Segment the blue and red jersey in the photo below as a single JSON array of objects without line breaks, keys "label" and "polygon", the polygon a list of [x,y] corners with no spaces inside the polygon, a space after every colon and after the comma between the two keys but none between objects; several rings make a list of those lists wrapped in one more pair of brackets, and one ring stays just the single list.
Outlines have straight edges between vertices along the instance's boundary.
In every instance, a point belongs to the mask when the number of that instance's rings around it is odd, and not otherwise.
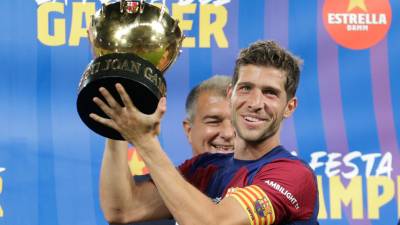
[{"label": "blue and red jersey", "polygon": [[232,197],[236,199],[244,209],[248,215],[250,224],[254,225],[285,224],[292,224],[313,225],[318,224],[317,219],[319,206],[318,205],[318,194],[316,178],[311,168],[305,163],[291,154],[281,146],[277,146],[259,159],[255,160],[239,160],[234,158],[233,154],[214,154],[206,153],[193,158],[184,162],[179,168],[184,177],[192,184],[205,194],[216,202],[226,197]]}]

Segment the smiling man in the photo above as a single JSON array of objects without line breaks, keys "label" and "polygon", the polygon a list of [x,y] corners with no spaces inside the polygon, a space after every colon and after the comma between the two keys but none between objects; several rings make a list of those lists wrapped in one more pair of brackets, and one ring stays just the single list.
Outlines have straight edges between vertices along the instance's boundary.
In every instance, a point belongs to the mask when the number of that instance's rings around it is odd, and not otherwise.
[{"label": "smiling man", "polygon": [[226,76],[216,75],[196,86],[191,90],[186,100],[186,118],[183,122],[185,133],[192,148],[193,156],[207,152],[216,153],[233,153],[233,142],[235,133],[231,123],[231,115],[229,106],[229,102],[227,98],[227,90],[232,78]]},{"label": "smiling man", "polygon": [[160,131],[161,119],[166,110],[166,99],[162,97],[155,113],[151,115],[142,114],[133,104],[122,85],[115,84],[125,106],[119,105],[106,89],[100,88],[100,92],[107,102],[95,97],[94,102],[105,112],[110,119],[91,114],[91,118],[120,132],[125,139],[136,146],[150,172],[152,181],[137,184],[130,178],[126,158],[126,153],[118,141],[109,141],[106,146],[102,164],[100,184],[101,206],[107,220],[116,223],[123,223],[173,217],[181,225],[191,224],[254,225],[289,224],[317,225],[318,208],[318,191],[314,173],[308,166],[281,146],[279,137],[283,119],[290,117],[297,107],[296,89],[298,85],[300,72],[300,60],[272,41],[262,41],[254,43],[241,51],[236,63],[232,83],[228,90],[233,123],[236,133],[233,153],[225,154],[201,154],[187,161],[177,170],[162,148],[157,137]]},{"label": "smiling man", "polygon": [[[231,77],[222,75],[215,75],[192,88],[186,99],[185,109],[186,111],[186,117],[183,121],[183,128],[189,143],[191,144],[193,156],[207,152],[214,153],[232,153],[234,148],[233,144],[235,133],[231,121],[231,116],[228,98],[227,97],[227,90],[231,81]],[[128,156],[131,173],[137,177],[148,174],[148,170],[137,152],[135,147],[131,146],[128,150]],[[129,146],[126,141],[126,146]]]}]

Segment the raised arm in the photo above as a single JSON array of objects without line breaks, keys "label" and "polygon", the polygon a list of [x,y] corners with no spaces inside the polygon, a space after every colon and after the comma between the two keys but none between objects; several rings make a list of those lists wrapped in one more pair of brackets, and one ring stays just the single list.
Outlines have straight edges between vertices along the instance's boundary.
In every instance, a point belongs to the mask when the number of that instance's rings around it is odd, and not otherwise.
[{"label": "raised arm", "polygon": [[137,142],[141,149],[140,153],[148,168],[156,186],[158,191],[164,202],[177,222],[181,225],[193,225],[197,224],[202,225],[206,224],[209,225],[241,225],[250,224],[248,216],[238,202],[233,198],[224,198],[219,204],[215,204],[211,199],[202,193],[195,187],[186,181],[175,168],[161,147],[156,138],[147,138]]},{"label": "raised arm", "polygon": [[170,217],[170,214],[168,210],[165,206],[156,189],[154,183],[148,182],[135,183],[129,169],[127,156],[128,142],[124,141],[119,141],[108,139],[106,141],[100,176],[100,203],[106,220],[112,223],[125,223],[130,222],[150,220]]},{"label": "raised arm", "polygon": [[[166,108],[165,98],[162,98],[155,113],[151,115],[146,115],[139,112],[133,105],[129,97],[121,85],[117,84],[116,87],[125,106],[121,107],[104,88],[100,89],[101,94],[105,97],[107,104],[95,97],[94,101],[111,119],[103,118],[91,113],[91,117],[98,122],[113,128],[120,132],[124,138],[134,144],[149,170],[153,181],[157,188],[152,187],[151,192],[155,197],[154,191],[158,192],[156,203],[157,208],[163,208],[158,206],[160,197],[175,219],[180,225],[193,224],[209,225],[220,224],[238,225],[251,224],[246,213],[238,201],[233,198],[229,197],[217,204],[189,183],[180,175],[161,147],[157,137],[160,129],[159,125]],[[113,194],[108,193],[113,201],[111,205],[111,211],[117,211],[123,208],[124,210],[133,211],[139,206],[132,203],[137,196],[140,195],[137,188],[131,179],[127,179],[127,174],[124,178],[115,179],[130,188],[121,190],[115,189],[112,190]],[[114,163],[108,166],[107,171],[113,170],[113,164],[122,164],[127,159],[119,159],[117,163],[113,162],[116,156],[108,157],[103,157]],[[102,187],[103,192],[110,192],[114,182],[112,179],[106,187]],[[121,173],[113,173],[108,176],[119,176]],[[110,207],[104,208],[103,206],[103,210],[109,210]],[[127,186],[125,180],[130,180]],[[129,170],[126,166],[123,170]],[[125,193],[119,195],[119,191]]]}]

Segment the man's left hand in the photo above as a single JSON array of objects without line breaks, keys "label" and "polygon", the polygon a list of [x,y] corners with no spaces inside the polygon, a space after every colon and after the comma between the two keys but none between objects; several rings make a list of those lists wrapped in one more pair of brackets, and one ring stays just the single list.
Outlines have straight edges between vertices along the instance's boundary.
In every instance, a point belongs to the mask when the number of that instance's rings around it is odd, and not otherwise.
[{"label": "man's left hand", "polygon": [[121,84],[117,83],[115,86],[120,96],[123,103],[122,107],[114,98],[106,88],[102,87],[98,89],[106,101],[106,102],[95,96],[93,100],[109,118],[105,118],[93,113],[92,112],[89,116],[93,119],[98,122],[116,130],[128,141],[134,143],[148,137],[153,137],[159,134],[160,130],[160,125],[161,119],[166,110],[166,98],[162,97],[159,102],[156,111],[152,114],[148,115],[139,111],[132,102],[131,99]]}]

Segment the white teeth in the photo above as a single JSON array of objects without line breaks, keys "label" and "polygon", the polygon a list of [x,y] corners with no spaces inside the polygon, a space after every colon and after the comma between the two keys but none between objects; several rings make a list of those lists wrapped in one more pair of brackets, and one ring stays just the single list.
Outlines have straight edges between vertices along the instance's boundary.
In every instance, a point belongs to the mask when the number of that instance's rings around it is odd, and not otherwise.
[{"label": "white teeth", "polygon": [[233,151],[233,146],[228,146],[216,145],[212,145],[216,151],[221,152]]},{"label": "white teeth", "polygon": [[243,117],[246,118],[244,119],[250,122],[256,122],[263,121],[259,119],[254,117],[247,116]]}]

